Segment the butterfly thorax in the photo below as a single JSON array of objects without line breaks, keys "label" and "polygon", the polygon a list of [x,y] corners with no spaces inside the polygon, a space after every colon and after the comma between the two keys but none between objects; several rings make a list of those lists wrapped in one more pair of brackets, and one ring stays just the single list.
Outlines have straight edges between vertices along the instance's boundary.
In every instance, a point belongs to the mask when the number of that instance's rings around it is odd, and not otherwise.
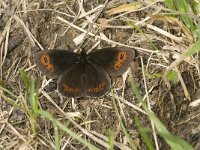
[{"label": "butterfly thorax", "polygon": [[86,70],[87,59],[87,55],[85,51],[82,51],[80,55],[80,58],[79,63],[81,64],[82,74],[82,78],[85,78]]},{"label": "butterfly thorax", "polygon": [[86,63],[86,59],[87,55],[85,51],[82,51],[80,55],[80,62],[81,64],[85,64]]}]

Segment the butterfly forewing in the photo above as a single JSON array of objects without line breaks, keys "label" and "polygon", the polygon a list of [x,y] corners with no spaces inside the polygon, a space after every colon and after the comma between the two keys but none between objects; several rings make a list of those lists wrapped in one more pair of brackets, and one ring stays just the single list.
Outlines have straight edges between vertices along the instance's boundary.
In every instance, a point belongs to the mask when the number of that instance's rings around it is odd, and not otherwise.
[{"label": "butterfly forewing", "polygon": [[56,78],[65,70],[66,70],[76,62],[79,60],[79,55],[75,53],[65,50],[43,50],[45,51],[41,51],[35,54],[34,59],[35,62],[38,67],[42,73],[43,73],[47,76],[51,78]]},{"label": "butterfly forewing", "polygon": [[81,64],[80,63],[76,63],[69,68],[63,73],[60,76],[57,84],[59,92],[63,95],[67,97],[72,97],[76,98],[84,96],[84,76],[83,78],[84,71]]},{"label": "butterfly forewing", "polygon": [[127,70],[130,65],[130,64],[133,60],[133,56],[134,56],[133,50],[125,47],[117,47],[113,48],[106,48],[98,50],[99,51],[91,52],[88,56],[88,61],[99,66],[100,66],[105,69],[108,74],[112,76],[117,76],[122,74]]},{"label": "butterfly forewing", "polygon": [[86,67],[85,82],[85,87],[84,92],[85,90],[85,95],[91,97],[99,97],[103,95],[109,91],[111,83],[109,75],[108,75],[104,69],[100,67],[90,63],[86,63],[85,69]]}]

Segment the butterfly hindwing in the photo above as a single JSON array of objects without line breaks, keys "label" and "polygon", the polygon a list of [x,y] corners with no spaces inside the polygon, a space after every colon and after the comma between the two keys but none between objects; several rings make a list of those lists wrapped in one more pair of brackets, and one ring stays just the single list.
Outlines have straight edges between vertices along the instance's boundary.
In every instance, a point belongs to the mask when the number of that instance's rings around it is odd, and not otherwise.
[{"label": "butterfly hindwing", "polygon": [[37,52],[34,57],[34,60],[36,64],[42,73],[43,73],[47,76],[51,78],[56,78],[65,70],[69,67],[73,65],[79,59],[79,55],[73,52],[65,50],[45,50],[43,51]]},{"label": "butterfly hindwing", "polygon": [[85,67],[86,68],[85,77],[85,95],[91,97],[99,97],[103,95],[109,91],[111,85],[111,81],[109,76],[104,69],[100,67],[95,65],[96,64],[87,63]]},{"label": "butterfly hindwing", "polygon": [[63,95],[67,97],[76,98],[84,96],[84,86],[83,69],[81,64],[79,63],[77,63],[73,65],[60,75],[57,83],[58,89],[59,92]]},{"label": "butterfly hindwing", "polygon": [[130,64],[133,60],[133,58],[134,54],[132,49],[124,47],[114,47],[112,48],[107,48],[101,49],[97,51],[89,53],[87,58],[89,62],[90,62],[99,66],[100,66],[105,69],[107,73],[111,76],[117,76],[122,74],[127,70],[130,65]]}]

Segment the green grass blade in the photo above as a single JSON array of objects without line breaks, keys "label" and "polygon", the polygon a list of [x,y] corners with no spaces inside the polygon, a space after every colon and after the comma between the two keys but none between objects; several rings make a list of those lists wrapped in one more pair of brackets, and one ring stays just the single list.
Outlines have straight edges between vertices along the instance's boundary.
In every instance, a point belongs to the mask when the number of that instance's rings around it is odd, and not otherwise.
[{"label": "green grass blade", "polygon": [[165,2],[168,8],[175,10],[175,8],[173,0],[165,0]]},{"label": "green grass blade", "polygon": [[[26,112],[26,109],[18,104],[16,104],[16,102],[10,98],[9,98],[3,94],[0,93],[0,95],[8,104],[12,105],[15,109],[19,109],[24,112]],[[4,91],[5,92],[3,87],[0,86],[0,90]],[[5,89],[6,91],[8,90],[6,89]]]},{"label": "green grass blade", "polygon": [[0,85],[0,90],[1,90],[8,94],[12,97],[18,99],[18,96],[17,96],[5,88]]},{"label": "green grass blade", "polygon": [[200,51],[200,40],[199,40],[193,44],[184,54],[186,56],[191,56],[196,53]]},{"label": "green grass blade", "polygon": [[[193,150],[192,146],[185,141],[171,134],[164,125],[155,115],[153,112],[147,112],[149,116],[152,120],[154,122],[155,126],[158,131],[158,132],[164,139],[169,145],[172,149],[177,150],[184,150],[182,149],[189,150]],[[169,137],[173,138],[171,139],[167,138]]]},{"label": "green grass blade", "polygon": [[[189,7],[190,5],[187,0],[174,0],[174,2],[178,11],[183,14],[188,14],[190,13],[190,9]],[[180,15],[182,20],[188,28],[192,31],[196,30],[195,29],[195,28],[192,18],[187,15]]]},{"label": "green grass blade", "polygon": [[38,113],[42,116],[43,116],[53,122],[53,124],[57,126],[62,130],[64,131],[71,136],[81,143],[87,146],[88,146],[89,149],[94,150],[101,150],[99,149],[95,146],[89,143],[84,139],[77,135],[65,126],[56,119],[49,113],[47,111],[41,110],[39,108]]},{"label": "green grass blade", "polygon": [[108,143],[109,147],[108,150],[114,150],[114,145],[115,135],[113,131],[111,130],[109,130],[108,133]]},{"label": "green grass blade", "polygon": [[55,138],[55,142],[56,150],[60,150],[60,137],[59,130],[57,125],[53,123],[54,125],[54,130]]},{"label": "green grass blade", "polygon": [[167,72],[166,77],[169,81],[173,81],[175,83],[179,82],[178,81],[178,73],[174,70],[170,70],[172,71]]},{"label": "green grass blade", "polygon": [[138,118],[139,117],[135,117],[135,121],[138,128],[138,130],[140,134],[143,139],[143,140],[145,143],[148,149],[149,150],[154,150],[155,149],[152,142],[148,136],[147,133],[148,130],[144,130],[144,127],[143,129],[141,123]]},{"label": "green grass blade", "polygon": [[[137,87],[135,82],[134,81],[133,79],[131,83],[132,84],[133,90],[136,95],[136,96],[138,99],[142,104],[143,109],[146,111],[149,117],[153,122],[158,132],[168,144],[172,149],[177,150],[182,150],[184,149],[189,150],[193,150],[192,146],[183,140],[172,135],[162,123],[156,116],[153,112],[149,111],[149,108],[148,110],[147,106],[143,100],[141,95]],[[170,141],[168,137],[173,137],[174,139]],[[166,135],[169,136],[167,137],[165,136],[162,135]],[[175,139],[177,140],[174,140]]]},{"label": "green grass blade", "polygon": [[151,40],[142,30],[143,29],[141,29],[132,22],[131,21],[127,21],[129,22],[127,23],[139,32],[143,34],[146,38],[147,40],[150,44],[154,50],[158,50],[158,48],[153,44]]},{"label": "green grass blade", "polygon": [[182,149],[189,150],[194,150],[191,145],[188,144],[188,143],[181,139],[170,134],[166,134],[161,132],[158,132],[159,135],[163,137],[165,137],[165,139],[172,143],[174,145],[173,149],[176,150],[184,150]]},{"label": "green grass blade", "polygon": [[31,79],[30,82],[30,101],[32,113],[33,113],[35,117],[37,117],[38,107],[38,100],[35,96],[35,79]]},{"label": "green grass blade", "polygon": [[25,98],[26,100],[29,90],[29,82],[30,80],[26,72],[22,69],[19,70],[22,80],[23,79],[25,90]]},{"label": "green grass blade", "polygon": [[180,14],[181,19],[183,23],[187,26],[188,30],[189,28],[191,32],[192,30],[192,33],[194,33],[196,29],[196,27],[195,23],[194,23],[192,18],[187,14],[193,14],[192,8],[188,0],[165,0],[165,2],[168,7],[169,8],[175,10],[177,10]]},{"label": "green grass blade", "polygon": [[194,14],[198,16],[200,15],[200,1],[198,0],[192,0],[194,1],[190,1],[191,5],[193,9]]},{"label": "green grass blade", "polygon": [[121,127],[122,129],[122,130],[127,138],[132,149],[137,150],[137,149],[132,140],[131,139],[131,138],[126,129],[121,119],[119,112],[117,108],[117,106],[113,92],[112,93],[112,99],[115,110],[116,113]]}]

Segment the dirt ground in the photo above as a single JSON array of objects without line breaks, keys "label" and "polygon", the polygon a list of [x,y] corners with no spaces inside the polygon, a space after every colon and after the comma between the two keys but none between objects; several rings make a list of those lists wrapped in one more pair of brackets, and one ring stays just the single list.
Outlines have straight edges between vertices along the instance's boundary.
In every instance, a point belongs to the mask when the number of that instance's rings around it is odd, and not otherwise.
[{"label": "dirt ground", "polygon": [[[44,84],[49,83],[41,89],[39,96],[39,107],[48,111],[56,118],[63,123],[67,123],[69,128],[101,149],[106,149],[104,146],[89,137],[73,125],[68,120],[60,111],[46,96],[44,92],[51,97],[60,109],[69,114],[71,113],[77,123],[82,127],[98,138],[108,135],[108,131],[111,130],[115,133],[115,141],[129,148],[127,140],[120,128],[119,121],[113,106],[112,95],[108,94],[100,98],[87,98],[71,99],[63,97],[58,93],[57,88],[56,79],[50,80],[44,77],[34,64],[33,57],[34,53],[42,49],[65,49],[79,53],[81,50],[90,51],[97,49],[124,45],[133,48],[135,55],[133,63],[131,64],[132,68],[128,74],[124,88],[119,88],[123,85],[122,77],[112,78],[112,87],[116,96],[119,97],[117,102],[120,114],[128,132],[131,136],[132,140],[138,145],[138,149],[147,149],[139,134],[134,120],[135,116],[139,117],[143,126],[151,128],[151,123],[146,115],[133,107],[134,106],[141,107],[133,92],[131,85],[131,73],[142,95],[147,95],[150,103],[151,109],[172,134],[182,138],[192,145],[196,150],[200,150],[200,106],[190,107],[191,102],[200,99],[199,56],[194,56],[191,60],[196,60],[196,64],[185,61],[174,63],[178,58],[194,41],[192,35],[188,36],[181,26],[177,22],[169,21],[159,17],[170,12],[164,9],[165,5],[160,2],[151,5],[147,3],[141,3],[140,7],[131,12],[125,11],[119,13],[108,11],[124,3],[118,0],[109,1],[103,0],[84,0],[84,2],[75,0],[65,1],[57,0],[41,1],[37,0],[31,1],[0,1],[0,11],[3,10],[0,14],[0,37],[1,59],[2,65],[0,69],[0,85],[18,96],[23,95],[24,85],[19,73],[19,68],[24,68],[29,75],[37,79],[41,79]],[[20,110],[7,103],[1,96],[1,89],[0,91],[0,149],[18,149],[23,148],[24,142],[23,137],[29,144],[26,149],[54,149],[53,127],[51,123],[43,118],[39,118],[38,123],[38,137],[31,140],[30,125],[25,114]],[[65,144],[65,149],[88,149],[86,147],[63,132],[61,139],[61,148]],[[169,67],[179,72],[179,82],[166,81],[160,76],[153,76],[154,74],[163,75]],[[170,149],[163,139],[158,136],[158,143],[159,149],[165,150]],[[170,38],[152,27],[160,28],[176,38]],[[128,24],[127,21],[132,21],[144,32],[140,32],[136,29]],[[86,31],[85,37],[79,36]],[[113,149],[122,149],[117,146]],[[157,48],[155,50],[152,44]],[[150,136],[153,142],[153,136]],[[92,12],[87,14],[84,12]]]}]

